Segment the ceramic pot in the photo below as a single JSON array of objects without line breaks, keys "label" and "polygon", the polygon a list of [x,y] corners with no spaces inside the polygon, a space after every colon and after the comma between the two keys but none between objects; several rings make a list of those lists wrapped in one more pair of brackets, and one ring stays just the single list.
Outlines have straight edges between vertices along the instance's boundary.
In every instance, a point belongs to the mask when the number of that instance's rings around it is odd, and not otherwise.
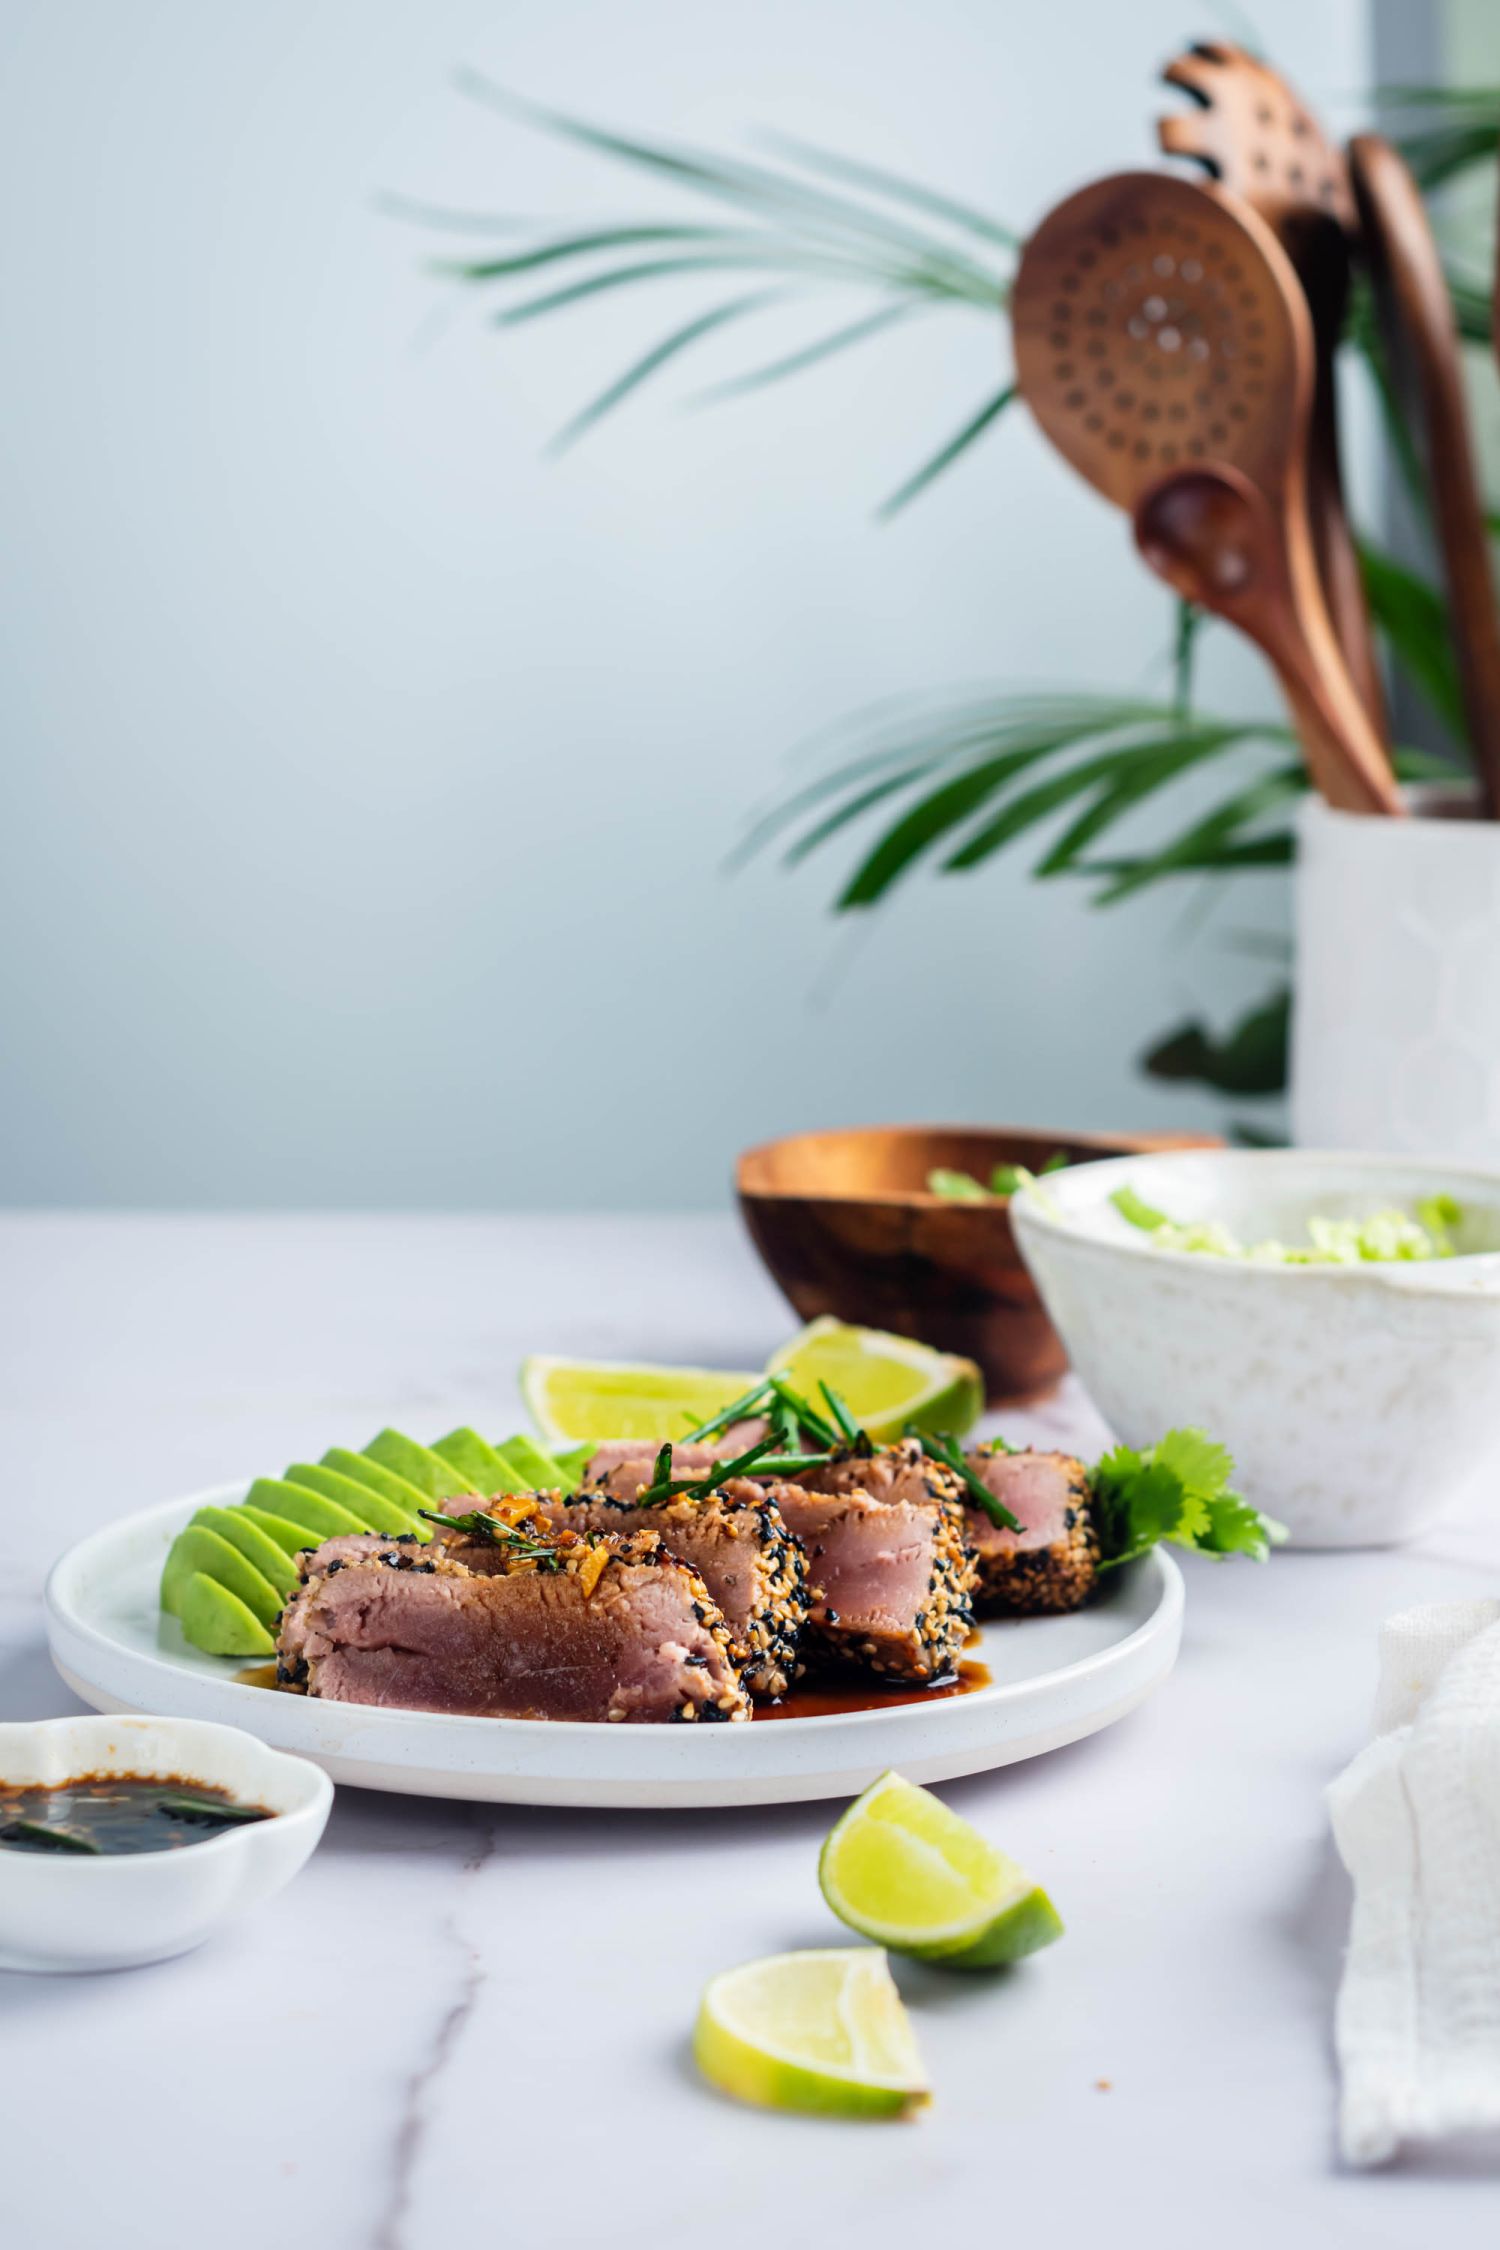
[{"label": "ceramic pot", "polygon": [[1469,818],[1473,800],[1458,792],[1428,788],[1407,792],[1414,818],[1399,820],[1345,814],[1312,797],[1301,808],[1296,897],[1297,953],[1292,1062],[1292,1136],[1302,1146],[1402,1153],[1483,1166],[1500,1165],[1500,824]]}]

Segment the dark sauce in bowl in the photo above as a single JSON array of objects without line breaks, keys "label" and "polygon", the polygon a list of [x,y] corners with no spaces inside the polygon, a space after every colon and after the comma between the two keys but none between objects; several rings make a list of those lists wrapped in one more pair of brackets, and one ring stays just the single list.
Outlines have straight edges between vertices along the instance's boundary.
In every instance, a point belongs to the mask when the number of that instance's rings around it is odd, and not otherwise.
[{"label": "dark sauce in bowl", "polygon": [[242,1803],[222,1788],[180,1776],[153,1777],[93,1773],[51,1786],[0,1783],[0,1847],[69,1859],[172,1850],[219,1835],[228,1829],[274,1817],[267,1808]]}]

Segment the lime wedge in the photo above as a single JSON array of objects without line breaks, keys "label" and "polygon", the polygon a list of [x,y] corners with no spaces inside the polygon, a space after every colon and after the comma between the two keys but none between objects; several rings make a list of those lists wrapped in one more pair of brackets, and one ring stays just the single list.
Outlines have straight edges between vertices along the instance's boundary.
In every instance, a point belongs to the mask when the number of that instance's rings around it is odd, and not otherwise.
[{"label": "lime wedge", "polygon": [[573,1360],[549,1356],[531,1356],[521,1363],[520,1382],[525,1402],[548,1448],[605,1439],[638,1438],[651,1446],[682,1437],[687,1430],[710,1418],[762,1379],[753,1373]]},{"label": "lime wedge", "polygon": [[825,1381],[842,1395],[854,1416],[878,1441],[899,1438],[908,1420],[923,1428],[962,1434],[976,1421],[984,1403],[982,1377],[974,1361],[940,1352],[908,1338],[843,1324],[827,1315],[810,1323],[771,1359],[768,1372],[784,1374],[794,1387],[817,1402],[819,1381]]},{"label": "lime wedge", "polygon": [[864,1947],[793,1952],[757,1960],[716,1977],[704,1991],[694,2037],[694,2055],[705,2076],[722,2091],[758,2106],[860,2118],[901,2117],[926,2103],[930,2091],[910,2024],[882,1952]]},{"label": "lime wedge", "polygon": [[819,1882],[825,1902],[845,1924],[891,1949],[951,1968],[986,1968],[1011,1963],[1049,1944],[1064,1933],[1062,1923],[1046,1894],[1014,1863],[928,1791],[888,1771],[858,1798],[829,1834],[820,1853]]}]

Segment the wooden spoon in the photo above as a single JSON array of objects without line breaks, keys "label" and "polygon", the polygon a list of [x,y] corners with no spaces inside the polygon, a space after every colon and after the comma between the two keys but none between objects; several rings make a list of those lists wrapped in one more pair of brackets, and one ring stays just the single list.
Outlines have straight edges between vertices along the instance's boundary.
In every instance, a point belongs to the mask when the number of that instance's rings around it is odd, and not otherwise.
[{"label": "wooden spoon", "polygon": [[1451,296],[1420,192],[1399,152],[1377,135],[1361,135],[1350,145],[1350,169],[1390,372],[1424,462],[1451,615],[1463,707],[1486,817],[1500,818],[1500,629]]},{"label": "wooden spoon", "polygon": [[1313,780],[1329,802],[1348,810],[1396,814],[1403,810],[1388,761],[1349,678],[1324,603],[1307,517],[1304,469],[1313,362],[1310,319],[1296,276],[1270,229],[1254,213],[1218,191],[1167,175],[1127,172],[1087,186],[1048,215],[1025,248],[1012,297],[1018,383],[1043,428],[1074,468],[1133,517],[1145,559],[1180,590],[1247,632],[1272,660],[1297,721]]},{"label": "wooden spoon", "polygon": [[1385,701],[1359,564],[1344,501],[1339,459],[1335,359],[1348,297],[1351,251],[1358,221],[1345,158],[1283,79],[1244,49],[1224,40],[1197,43],[1165,68],[1162,76],[1202,105],[1198,111],[1160,119],[1157,132],[1163,152],[1200,161],[1223,187],[1249,205],[1270,225],[1297,270],[1312,315],[1315,355],[1313,402],[1308,458],[1308,511],[1328,608],[1354,684],[1377,731],[1386,732]]}]

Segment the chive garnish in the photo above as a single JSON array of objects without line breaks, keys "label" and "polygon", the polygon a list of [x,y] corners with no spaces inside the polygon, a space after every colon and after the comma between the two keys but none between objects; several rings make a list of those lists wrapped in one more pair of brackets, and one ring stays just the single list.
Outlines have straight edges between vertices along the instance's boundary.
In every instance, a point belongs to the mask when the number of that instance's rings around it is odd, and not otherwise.
[{"label": "chive garnish", "polygon": [[875,1449],[869,1434],[855,1422],[843,1398],[824,1381],[820,1380],[820,1388],[847,1445],[862,1457],[871,1457]]},{"label": "chive garnish", "polygon": [[905,1434],[918,1438],[927,1456],[947,1467],[960,1478],[973,1502],[999,1527],[1018,1532],[1023,1528],[1020,1521],[988,1488],[980,1477],[972,1470],[952,1437],[923,1430],[909,1422]]},{"label": "chive garnish", "polygon": [[478,1537],[492,1545],[503,1546],[514,1560],[534,1560],[541,1566],[560,1572],[565,1566],[565,1560],[554,1544],[537,1540],[519,1527],[506,1524],[486,1511],[478,1510],[456,1515],[419,1508],[416,1513],[437,1525]]},{"label": "chive garnish", "polygon": [[832,1448],[839,1442],[839,1432],[807,1399],[782,1378],[772,1378],[772,1389],[783,1410],[790,1434],[789,1450],[800,1441],[800,1431],[805,1430],[821,1445]]},{"label": "chive garnish", "polygon": [[[702,1477],[681,1479],[653,1479],[653,1483],[637,1496],[636,1505],[640,1507],[654,1506],[672,1498],[685,1495],[703,1498],[734,1477],[746,1473],[755,1464],[764,1464],[778,1440],[773,1433],[769,1433],[736,1458],[715,1463],[711,1471]],[[798,1466],[806,1465],[806,1457],[795,1456]],[[768,1467],[763,1466],[762,1473],[769,1473]]]},{"label": "chive garnish", "polygon": [[763,1403],[768,1390],[772,1388],[772,1378],[763,1378],[752,1388],[707,1421],[696,1427],[674,1442],[683,1445],[705,1441],[754,1411]]}]

